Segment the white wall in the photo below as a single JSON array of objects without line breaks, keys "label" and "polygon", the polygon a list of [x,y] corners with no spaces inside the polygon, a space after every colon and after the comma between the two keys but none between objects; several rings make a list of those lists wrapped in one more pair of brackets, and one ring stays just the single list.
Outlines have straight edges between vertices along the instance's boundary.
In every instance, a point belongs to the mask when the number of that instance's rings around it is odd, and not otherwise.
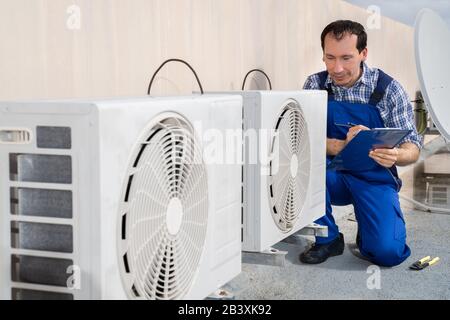
[{"label": "white wall", "polygon": [[[165,59],[175,57],[186,59],[197,70],[205,90],[239,89],[245,74],[251,68],[262,68],[270,75],[275,89],[297,89],[301,87],[307,75],[322,70],[320,34],[326,24],[336,19],[354,19],[365,25],[370,15],[365,10],[338,0],[0,0],[0,99],[49,98],[130,95],[145,95],[151,74]],[[383,17],[380,30],[369,30],[369,64],[380,67],[398,79],[412,96],[418,85],[415,72],[413,50],[413,30],[407,26]],[[197,89],[192,75],[182,65],[167,65],[151,92],[155,94],[183,94]],[[66,26],[70,15],[65,10],[74,3],[81,9],[81,30],[71,30]]]}]

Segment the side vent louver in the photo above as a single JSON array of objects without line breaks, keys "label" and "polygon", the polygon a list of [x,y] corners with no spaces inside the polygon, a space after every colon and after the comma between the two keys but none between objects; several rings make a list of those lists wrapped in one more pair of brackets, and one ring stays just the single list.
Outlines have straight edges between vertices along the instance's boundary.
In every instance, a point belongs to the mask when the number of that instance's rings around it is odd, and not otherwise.
[{"label": "side vent louver", "polygon": [[[33,300],[37,299],[70,300],[75,298],[68,288],[73,273],[71,271],[76,262],[74,258],[76,247],[74,243],[73,217],[73,192],[70,187],[73,181],[72,160],[72,155],[61,150],[68,150],[72,149],[71,128],[67,127],[36,126],[36,143],[35,147],[48,150],[45,154],[23,153],[9,153],[9,172],[11,184],[9,189],[11,222],[11,248],[13,253],[11,257],[11,278],[13,285],[11,293],[14,300]],[[51,154],[51,149],[58,149],[55,154]],[[39,289],[34,288],[37,284]]]}]

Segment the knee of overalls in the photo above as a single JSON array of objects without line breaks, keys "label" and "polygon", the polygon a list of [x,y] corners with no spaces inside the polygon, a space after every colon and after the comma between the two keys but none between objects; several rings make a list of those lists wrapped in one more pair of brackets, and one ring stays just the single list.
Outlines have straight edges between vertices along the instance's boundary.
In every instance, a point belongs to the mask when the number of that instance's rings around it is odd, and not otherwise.
[{"label": "knee of overalls", "polygon": [[392,267],[400,264],[410,256],[411,252],[405,241],[394,239],[380,239],[377,241],[372,241],[369,243],[364,243],[364,249],[362,253],[366,255],[372,262],[380,266],[388,267]]}]

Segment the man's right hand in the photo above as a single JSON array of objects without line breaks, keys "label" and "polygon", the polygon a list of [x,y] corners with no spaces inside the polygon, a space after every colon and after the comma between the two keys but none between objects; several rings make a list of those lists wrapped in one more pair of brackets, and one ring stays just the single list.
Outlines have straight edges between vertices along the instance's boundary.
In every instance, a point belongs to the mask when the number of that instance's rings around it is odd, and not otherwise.
[{"label": "man's right hand", "polygon": [[336,156],[360,131],[365,130],[370,130],[370,129],[362,125],[356,125],[358,126],[351,127],[348,132],[347,135],[346,140],[342,140],[327,138],[327,155]]},{"label": "man's right hand", "polygon": [[345,141],[345,145],[349,143],[360,131],[365,130],[371,130],[367,127],[362,125],[357,125],[350,128],[347,134],[347,137]]}]

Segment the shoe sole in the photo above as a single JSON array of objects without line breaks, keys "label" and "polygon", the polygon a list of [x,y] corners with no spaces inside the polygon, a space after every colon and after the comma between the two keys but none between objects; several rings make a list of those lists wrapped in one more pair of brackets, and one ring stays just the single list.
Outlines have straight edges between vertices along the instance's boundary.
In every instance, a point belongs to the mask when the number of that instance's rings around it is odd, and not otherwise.
[{"label": "shoe sole", "polygon": [[330,254],[325,260],[321,261],[314,262],[304,261],[303,262],[302,257],[301,255],[299,261],[305,264],[319,264],[324,262],[328,260],[328,258],[336,256],[342,255],[344,251],[344,248],[341,248],[343,249],[338,251],[338,252]]}]

